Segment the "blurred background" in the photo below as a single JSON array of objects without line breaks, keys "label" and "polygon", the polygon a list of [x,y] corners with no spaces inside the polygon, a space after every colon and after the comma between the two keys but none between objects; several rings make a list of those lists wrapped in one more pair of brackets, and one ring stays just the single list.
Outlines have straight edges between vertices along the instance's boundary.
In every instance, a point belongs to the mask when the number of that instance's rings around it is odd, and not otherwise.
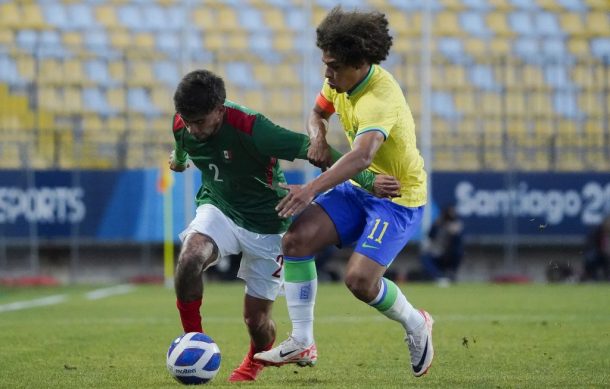
[{"label": "blurred background", "polygon": [[[195,68],[207,68],[224,77],[229,99],[261,112],[275,122],[297,131],[304,131],[305,119],[321,86],[323,74],[319,51],[315,46],[315,28],[332,6],[377,10],[387,15],[394,40],[391,56],[382,64],[399,81],[416,120],[418,141],[430,179],[429,206],[422,231],[393,264],[390,274],[398,280],[501,281],[567,281],[607,279],[610,231],[600,227],[610,211],[610,3],[606,0],[241,0],[225,1],[165,0],[0,0],[0,281],[6,284],[131,280],[152,281],[163,279],[164,239],[166,254],[178,249],[177,235],[194,215],[194,194],[201,182],[195,169],[171,176],[164,168],[173,144],[171,129],[173,92],[182,75]],[[428,232],[446,207],[453,207],[459,224],[459,265],[447,274],[433,275],[420,259],[435,239]],[[339,280],[347,251],[331,250],[321,254],[320,271],[329,279]],[[287,177],[294,184],[318,174],[304,163],[286,163]],[[349,147],[337,122],[333,121],[329,142],[343,151]],[[237,259],[223,261],[209,276],[232,278]]]}]

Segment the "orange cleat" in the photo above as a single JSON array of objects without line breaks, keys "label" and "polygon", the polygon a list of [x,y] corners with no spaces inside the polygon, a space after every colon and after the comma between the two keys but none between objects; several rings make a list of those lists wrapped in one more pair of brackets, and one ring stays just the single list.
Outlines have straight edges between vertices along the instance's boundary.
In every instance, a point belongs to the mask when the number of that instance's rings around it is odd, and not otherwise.
[{"label": "orange cleat", "polygon": [[264,367],[263,363],[260,362],[253,359],[250,355],[246,355],[240,366],[235,369],[231,374],[228,380],[230,382],[255,381],[258,375]]}]

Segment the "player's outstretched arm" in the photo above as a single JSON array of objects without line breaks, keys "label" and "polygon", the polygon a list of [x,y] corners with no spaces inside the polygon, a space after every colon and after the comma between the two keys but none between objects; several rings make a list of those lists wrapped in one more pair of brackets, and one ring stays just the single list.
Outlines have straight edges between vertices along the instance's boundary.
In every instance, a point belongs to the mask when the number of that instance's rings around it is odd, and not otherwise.
[{"label": "player's outstretched arm", "polygon": [[[376,173],[368,169],[359,172],[351,178],[354,181],[360,185],[364,189],[379,197],[398,197],[400,194],[400,182],[395,177]],[[344,155],[330,146],[331,155],[333,164],[339,160]]]},{"label": "player's outstretched arm", "polygon": [[351,178],[369,167],[377,151],[384,141],[386,137],[380,132],[372,131],[358,136],[353,144],[353,149],[344,155],[329,169],[324,172],[313,180],[306,184],[301,186],[295,185],[281,185],[290,192],[281,200],[276,209],[281,217],[288,217],[302,212],[308,204],[312,201],[316,194],[321,193]]}]

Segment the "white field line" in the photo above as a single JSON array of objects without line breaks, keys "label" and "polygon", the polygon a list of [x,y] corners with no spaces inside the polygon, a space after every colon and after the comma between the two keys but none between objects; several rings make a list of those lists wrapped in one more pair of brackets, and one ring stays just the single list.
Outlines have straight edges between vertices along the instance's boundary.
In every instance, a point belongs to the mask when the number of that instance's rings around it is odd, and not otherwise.
[{"label": "white field line", "polygon": [[19,301],[7,304],[0,305],[0,313],[8,312],[36,307],[40,307],[53,305],[58,304],[63,302],[67,299],[67,295],[53,295],[47,297],[24,301]]},{"label": "white field line", "polygon": [[129,284],[122,284],[124,285],[119,285],[111,287],[93,290],[85,294],[85,297],[89,300],[97,300],[116,295],[125,294],[130,292],[134,290],[134,286]]}]

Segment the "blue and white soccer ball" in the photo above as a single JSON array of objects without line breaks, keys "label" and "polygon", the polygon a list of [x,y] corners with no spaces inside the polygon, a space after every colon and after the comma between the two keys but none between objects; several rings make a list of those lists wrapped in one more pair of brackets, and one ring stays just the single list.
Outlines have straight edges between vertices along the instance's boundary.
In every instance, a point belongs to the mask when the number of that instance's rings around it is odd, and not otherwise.
[{"label": "blue and white soccer ball", "polygon": [[219,370],[221,361],[221,356],[219,348],[215,342],[207,335],[197,332],[189,332],[175,339],[170,346],[167,355],[166,364],[170,373],[175,379],[184,384],[204,384],[212,380],[217,374]]}]

